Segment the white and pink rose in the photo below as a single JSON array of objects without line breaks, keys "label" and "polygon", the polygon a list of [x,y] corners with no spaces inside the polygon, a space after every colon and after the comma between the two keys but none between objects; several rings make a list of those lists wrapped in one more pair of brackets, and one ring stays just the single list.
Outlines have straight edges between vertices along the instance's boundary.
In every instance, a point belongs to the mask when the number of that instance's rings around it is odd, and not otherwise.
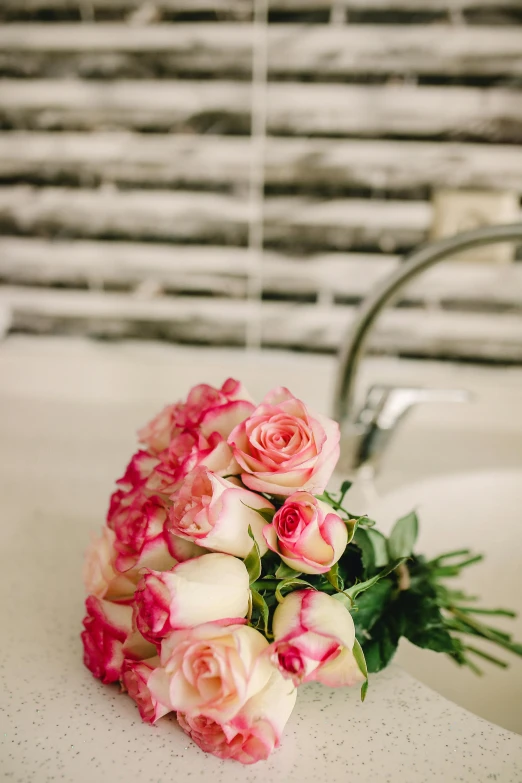
[{"label": "white and pink rose", "polygon": [[250,764],[267,759],[274,749],[279,747],[283,731],[295,704],[297,692],[295,688],[274,669],[265,687],[249,699],[236,716],[226,723],[220,723],[203,715],[191,716],[179,711],[177,715],[178,721],[183,730],[191,737],[202,750],[223,759],[233,759],[244,764]]},{"label": "white and pink rose", "polygon": [[263,654],[269,646],[266,638],[258,631],[241,622],[227,623],[223,621],[204,624],[173,632],[161,642],[161,665],[166,674],[154,672],[148,681],[153,696],[166,706],[191,718],[203,716],[222,724],[234,718],[250,698],[261,691],[269,681],[273,668],[267,656]]},{"label": "white and pink rose", "polygon": [[243,558],[247,556],[252,547],[252,540],[248,532],[249,526],[259,546],[261,557],[267,550],[267,545],[263,536],[264,520],[256,509],[267,509],[274,510],[274,506],[263,497],[213,473],[201,466],[191,472],[184,481],[179,491],[174,496],[165,526],[168,542],[171,535],[190,540],[205,548]]},{"label": "white and pink rose", "polygon": [[290,567],[297,571],[310,574],[326,573],[340,558],[345,550],[348,540],[347,525],[329,505],[319,500],[308,492],[299,491],[289,496],[275,515],[272,522],[263,528],[263,534],[269,548],[280,555],[281,559]]},{"label": "white and pink rose", "polygon": [[246,616],[249,604],[249,579],[248,572],[242,560],[222,553],[212,553],[191,559],[179,564],[169,571],[162,572],[150,571],[144,574],[135,592],[135,621],[137,627],[146,639],[157,644],[174,629],[184,628],[219,620],[242,618]]},{"label": "white and pink rose", "polygon": [[268,651],[271,660],[285,678],[289,679],[296,685],[306,682],[315,681],[334,687],[351,686],[364,681],[365,677],[360,670],[353,653],[355,641],[355,630],[353,620],[348,610],[335,598],[319,591],[306,589],[290,593],[276,609],[273,618],[274,641]]},{"label": "white and pink rose", "polygon": [[216,473],[224,475],[240,471],[227,442],[227,437],[235,426],[250,415],[254,406],[244,388],[238,381],[229,378],[220,389],[205,385],[196,386],[191,390],[185,403],[178,403],[165,409],[148,425],[140,431],[140,439],[159,460],[147,480],[148,491],[163,494],[171,494],[176,491],[187,474],[197,466],[203,464]]},{"label": "white and pink rose", "polygon": [[169,708],[159,702],[151,693],[148,684],[151,674],[160,668],[160,660],[158,656],[139,661],[128,659],[123,662],[121,680],[124,687],[137,706],[143,722],[154,723],[169,712]]},{"label": "white and pink rose", "polygon": [[[247,391],[239,381],[230,378],[225,381],[220,389],[204,384],[197,385],[190,390],[186,401],[168,405],[144,427],[138,433],[140,442],[146,446],[151,453],[157,455],[167,449],[172,440],[186,430],[193,430],[199,427],[207,434],[212,431],[220,431],[224,438],[236,424],[237,412],[241,407],[247,416],[254,407]],[[232,424],[227,426],[227,418],[232,414]]]},{"label": "white and pink rose", "polygon": [[115,533],[115,548],[118,552],[115,562],[116,569],[121,572],[147,567],[162,570],[170,567],[175,564],[170,553],[164,533],[164,526],[167,516],[167,508],[164,500],[159,495],[149,495],[140,487],[137,490],[117,497],[113,496],[113,513],[108,523]]},{"label": "white and pink rose", "polygon": [[131,575],[118,572],[115,565],[118,553],[115,547],[115,533],[108,528],[104,527],[100,536],[92,539],[84,557],[83,579],[87,594],[100,598],[107,598],[107,600],[116,600],[133,596],[139,576],[137,573]]},{"label": "white and pink rose", "polygon": [[137,660],[155,655],[155,647],[150,644],[137,632],[133,623],[133,608],[127,603],[116,603],[90,596],[86,600],[87,614],[83,621],[84,629],[81,635],[84,649],[84,663],[94,676],[106,684],[120,680],[125,657]]}]

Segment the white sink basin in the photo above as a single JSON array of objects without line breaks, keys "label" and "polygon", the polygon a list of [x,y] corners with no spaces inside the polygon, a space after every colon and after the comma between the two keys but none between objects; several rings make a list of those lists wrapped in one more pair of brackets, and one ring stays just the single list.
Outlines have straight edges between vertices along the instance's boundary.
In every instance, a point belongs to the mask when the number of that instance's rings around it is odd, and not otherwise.
[{"label": "white sink basin", "polygon": [[[518,619],[490,618],[491,624],[513,634],[516,640],[522,641],[522,471],[504,470],[438,476],[400,487],[368,503],[355,493],[352,502],[374,518],[383,532],[388,533],[395,520],[416,508],[420,519],[420,532],[417,550],[430,556],[467,547],[487,556],[484,561],[467,569],[458,584],[471,594],[479,595],[481,606],[511,608],[519,613]],[[466,669],[457,666],[445,656],[417,648],[403,640],[395,660],[411,674],[446,697],[490,721],[522,734],[522,659],[491,647],[490,651],[509,662],[509,669],[503,670],[478,658],[476,662],[484,670],[485,676],[481,678]]]},{"label": "white sink basin", "polygon": [[[282,746],[269,761],[246,770],[198,752],[167,719],[153,728],[141,723],[131,700],[96,682],[82,664],[79,633],[84,601],[79,571],[90,532],[101,526],[113,484],[135,444],[135,430],[166,402],[182,397],[195,382],[221,383],[228,374],[242,379],[257,400],[274,385],[285,384],[317,411],[329,414],[335,369],[334,357],[220,351],[148,344],[98,344],[81,340],[16,338],[0,343],[0,589],[8,599],[0,603],[0,625],[5,637],[0,668],[0,778],[44,783],[54,777],[75,783],[109,780],[115,783],[140,783],[160,779],[212,779],[215,783],[316,782],[344,783],[348,774],[360,783],[417,783],[428,779],[456,783],[522,780],[522,737],[467,712],[460,703],[500,724],[515,727],[516,705],[521,703],[521,663],[515,660],[509,675],[488,670],[488,679],[479,680],[418,649],[412,663],[406,649],[398,657],[410,672],[440,692],[436,693],[395,664],[373,678],[367,700],[361,705],[357,690],[304,687]],[[387,360],[368,360],[362,368],[361,383],[417,383],[471,389],[478,403],[415,412],[394,439],[378,485],[382,498],[361,504],[385,526],[416,503],[423,519],[420,546],[431,553],[468,544],[483,550],[488,536],[495,534],[486,563],[469,572],[469,585],[489,602],[520,606],[519,543],[515,512],[521,507],[522,421],[510,411],[519,412],[522,372]],[[493,691],[495,701],[489,706],[481,694]],[[470,466],[475,475],[457,475],[463,466]],[[489,469],[500,465],[504,471],[497,476]],[[425,481],[427,472],[440,477]],[[469,701],[470,693],[482,702]]]}]

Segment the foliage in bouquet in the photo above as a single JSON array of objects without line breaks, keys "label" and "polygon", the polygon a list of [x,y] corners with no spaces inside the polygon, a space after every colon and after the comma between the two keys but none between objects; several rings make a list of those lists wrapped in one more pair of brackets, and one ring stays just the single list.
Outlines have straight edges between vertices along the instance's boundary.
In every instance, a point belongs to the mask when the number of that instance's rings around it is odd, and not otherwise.
[{"label": "foliage in bouquet", "polygon": [[351,483],[344,482],[338,494],[325,491],[339,456],[339,429],[336,423],[311,411],[285,388],[272,390],[257,408],[239,382],[229,378],[219,390],[207,385],[194,386],[185,402],[169,405],[138,433],[142,448],[134,454],[110,501],[106,527],[87,552],[84,575],[88,595],[82,636],[85,666],[104,683],[119,682],[137,704],[142,720],[152,723],[174,712],[181,727],[204,751],[250,764],[266,757],[278,746],[301,684],[313,681],[332,687],[360,685],[363,700],[368,686],[368,673],[377,672],[390,662],[402,636],[421,647],[449,654],[456,662],[478,670],[473,657],[479,655],[502,666],[506,664],[464,640],[468,636],[486,639],[520,655],[522,650],[508,635],[476,619],[482,615],[513,613],[474,607],[473,598],[448,587],[444,581],[481,558],[467,551],[451,552],[430,561],[414,552],[419,523],[413,513],[398,521],[388,538],[377,530],[372,520],[349,513],[344,502]]}]

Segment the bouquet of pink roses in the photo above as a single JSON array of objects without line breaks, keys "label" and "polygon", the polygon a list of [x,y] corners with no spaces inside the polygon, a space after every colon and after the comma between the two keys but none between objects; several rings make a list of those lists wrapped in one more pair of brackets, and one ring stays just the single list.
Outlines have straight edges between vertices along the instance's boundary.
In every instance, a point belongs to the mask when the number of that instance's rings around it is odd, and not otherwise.
[{"label": "bouquet of pink roses", "polygon": [[344,482],[337,496],[324,491],[339,457],[339,427],[334,421],[310,411],[285,388],[273,390],[257,408],[239,382],[228,379],[219,390],[204,384],[191,389],[186,402],[169,405],[138,434],[143,448],[135,453],[112,495],[105,529],[87,552],[84,576],[88,595],[82,636],[85,666],[105,684],[119,681],[136,703],[143,721],[151,723],[174,711],[180,726],[205,751],[248,764],[266,758],[278,744],[302,683],[316,681],[335,688],[360,684],[363,699],[368,685],[368,672],[378,671],[390,662],[402,635],[417,645],[449,654],[458,663],[477,669],[470,652],[497,660],[464,643],[464,634],[482,637],[521,655],[522,646],[474,617],[470,597],[449,588],[442,581],[480,558],[465,551],[449,553],[430,561],[413,553],[418,522],[414,513],[398,521],[388,539],[377,531],[372,520],[349,513],[343,505],[350,483]]}]

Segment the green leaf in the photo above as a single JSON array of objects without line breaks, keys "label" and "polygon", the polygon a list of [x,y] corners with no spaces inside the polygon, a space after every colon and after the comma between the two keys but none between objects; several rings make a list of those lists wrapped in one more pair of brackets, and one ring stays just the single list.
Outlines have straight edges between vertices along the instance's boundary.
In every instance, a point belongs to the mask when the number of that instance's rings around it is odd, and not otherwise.
[{"label": "green leaf", "polygon": [[413,549],[418,535],[418,519],[415,511],[397,521],[388,539],[388,546],[389,556],[394,559],[410,557],[413,553]]},{"label": "green leaf", "polygon": [[354,542],[361,551],[363,566],[366,573],[371,573],[387,564],[389,559],[386,537],[377,530],[358,527],[355,533]]},{"label": "green leaf", "polygon": [[338,563],[335,563],[329,571],[324,574],[329,583],[333,586],[336,591],[342,591],[344,586],[342,578],[339,573]]},{"label": "green leaf", "polygon": [[352,485],[352,483],[350,480],[346,480],[341,483],[339,502],[339,506],[342,506],[345,497],[347,493],[350,489]]},{"label": "green leaf", "polygon": [[347,528],[348,537],[347,540],[347,545],[351,543],[354,537],[355,533],[357,529],[359,520],[356,518],[353,518],[344,520]]},{"label": "green leaf", "polygon": [[275,591],[275,595],[278,602],[281,604],[285,597],[281,594],[283,589],[292,588],[302,588],[315,589],[311,584],[304,580],[296,578],[291,577],[281,581],[278,585]]},{"label": "green leaf", "polygon": [[241,501],[246,507],[255,512],[259,514],[267,523],[272,523],[274,516],[276,512],[274,508],[254,508],[245,503]]},{"label": "green leaf", "polygon": [[251,590],[252,602],[253,607],[257,612],[262,621],[264,634],[267,635],[268,631],[269,609],[267,604],[263,597],[255,590]]},{"label": "green leaf", "polygon": [[341,501],[339,502],[342,502],[342,500],[346,494],[350,489],[353,483],[353,482],[349,480],[346,480],[342,482],[340,490],[341,496]]},{"label": "green leaf", "polygon": [[382,571],[373,577],[363,582],[358,583],[343,591],[345,595],[346,595],[354,601],[359,594],[369,589],[382,579],[387,576],[399,566],[407,558],[400,558],[402,559],[395,560],[391,563]]},{"label": "green leaf", "polygon": [[363,516],[358,519],[358,525],[361,527],[369,528],[373,528],[376,526],[376,522],[366,516]]},{"label": "green leaf", "polygon": [[393,582],[388,579],[383,579],[378,582],[369,590],[361,594],[351,612],[354,622],[357,635],[360,636],[370,631],[375,624],[386,610],[393,587]]},{"label": "green leaf", "polygon": [[417,646],[422,648],[444,653],[454,653],[459,645],[458,640],[453,638],[448,631],[443,626],[424,629],[420,630],[412,634],[411,630],[404,634],[408,640]]},{"label": "green leaf", "polygon": [[243,561],[248,571],[250,584],[254,583],[261,575],[262,567],[259,547],[253,535],[250,525],[248,528],[248,533],[254,542],[252,548],[247,556]]},{"label": "green leaf", "polygon": [[274,576],[278,579],[285,579],[289,578],[298,577],[301,575],[301,572],[296,571],[288,566],[285,562],[281,562],[277,569]]},{"label": "green leaf", "polygon": [[395,623],[389,617],[386,622],[378,623],[372,632],[371,639],[363,642],[363,648],[367,666],[369,673],[377,673],[386,667],[391,661],[397,649],[399,640],[401,634]]},{"label": "green leaf", "polygon": [[433,650],[437,652],[452,653],[460,649],[460,642],[451,636],[447,628],[435,595],[430,585],[423,585],[417,590],[411,590],[401,593],[397,608],[402,612],[403,620],[403,626],[402,633],[409,641],[419,647]]},{"label": "green leaf", "polygon": [[353,649],[353,654],[359,668],[364,677],[366,678],[364,682],[361,687],[361,701],[364,702],[368,688],[368,670],[365,658],[364,653],[360,644],[356,638]]},{"label": "green leaf", "polygon": [[[367,522],[371,522],[370,528],[373,524],[376,524],[364,516],[362,517],[351,517],[344,520],[347,527],[348,533],[348,539],[347,544],[351,543],[354,538],[356,532],[361,525],[366,526]],[[382,564],[383,566],[387,560],[387,550],[383,550],[383,552],[386,551],[386,558]],[[378,532],[378,537],[381,538],[381,537],[385,540],[383,535]]]}]

